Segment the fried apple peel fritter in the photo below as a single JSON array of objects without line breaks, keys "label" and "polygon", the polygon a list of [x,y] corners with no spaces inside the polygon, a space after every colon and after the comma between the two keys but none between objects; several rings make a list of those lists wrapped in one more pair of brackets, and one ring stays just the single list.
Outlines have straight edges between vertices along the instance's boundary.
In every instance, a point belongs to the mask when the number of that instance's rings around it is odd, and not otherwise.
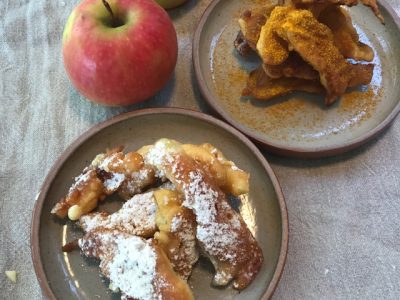
[{"label": "fried apple peel fritter", "polygon": [[[344,5],[349,7],[358,5],[359,0],[325,0],[326,1],[320,0],[285,0],[285,5],[293,6],[297,8],[308,9],[314,10],[314,12],[322,11],[321,8],[330,6],[335,5],[335,6]],[[381,13],[377,4],[376,0],[360,0],[362,4],[369,7],[382,24],[384,24],[384,19]]]},{"label": "fried apple peel fritter", "polygon": [[264,6],[251,9],[252,10],[247,10],[242,13],[238,21],[243,36],[253,50],[256,51],[256,45],[260,35],[261,27],[266,23],[267,19],[270,15],[275,6],[274,4],[269,3]]},{"label": "fried apple peel fritter", "polygon": [[239,31],[235,40],[234,41],[234,46],[237,51],[241,56],[245,57],[253,50],[250,46],[248,41],[245,38],[242,32],[243,31]]},{"label": "fried apple peel fritter", "polygon": [[372,79],[374,67],[374,64],[351,64],[351,71],[350,69],[351,74],[351,78],[348,84],[348,87],[355,87],[361,85],[366,85],[370,83]]},{"label": "fried apple peel fritter", "polygon": [[374,52],[369,46],[359,41],[358,33],[352,24],[351,19],[347,11],[341,7],[333,6],[321,12],[317,20],[331,29],[334,39],[334,43],[345,58],[350,58],[362,61],[372,61],[374,57]]},{"label": "fried apple peel fritter", "polygon": [[335,102],[338,97],[344,94],[353,75],[351,71],[351,64],[347,62],[334,43],[332,32],[326,25],[320,23],[309,10],[296,10],[288,11],[283,8],[278,7],[273,11],[284,15],[282,27],[277,30],[277,34],[288,42],[292,48],[320,74],[320,80],[327,92],[327,96],[325,100],[325,105],[330,105]]},{"label": "fried apple peel fritter", "polygon": [[360,0],[363,4],[364,5],[370,7],[373,12],[375,15],[381,22],[383,24],[385,23],[384,19],[382,15],[376,2],[376,0]]},{"label": "fried apple peel fritter", "polygon": [[296,91],[302,91],[306,92],[319,94],[320,93],[324,93],[324,89],[318,80],[308,80],[304,79],[283,77],[275,79],[270,78],[265,72],[263,68],[259,66],[259,68],[251,72],[248,79],[246,88],[242,92],[242,96],[251,96],[256,99],[261,100],[269,100],[276,97],[284,95],[289,94]]},{"label": "fried apple peel fritter", "polygon": [[350,6],[348,7],[354,6],[358,4],[358,0],[289,0],[285,1],[285,6],[293,6],[297,8],[303,8],[307,5],[310,6],[314,6],[319,4],[330,5],[341,5]]},{"label": "fried apple peel fritter", "polygon": [[[350,15],[341,5],[352,6],[359,4],[359,0],[285,0],[282,6],[275,6],[271,12],[261,17],[249,11],[241,16],[241,32],[249,31],[249,24],[252,24],[250,39],[252,44],[256,43],[257,35],[257,28],[260,30],[256,48],[258,54],[262,60],[262,68],[253,71],[249,76],[246,87],[242,92],[242,96],[251,96],[257,99],[266,100],[296,91],[304,91],[314,93],[326,92],[325,105],[330,106],[351,87],[368,84],[372,79],[374,64],[350,63],[347,59],[371,62],[374,58],[374,52],[371,47],[361,42],[358,34],[352,23]],[[375,0],[360,1],[365,5],[370,6],[377,16],[381,16]],[[260,28],[263,18],[267,19],[265,24]],[[249,43],[245,34],[242,41]]]},{"label": "fried apple peel fritter", "polygon": [[282,64],[278,65],[269,65],[263,64],[264,71],[268,76],[272,78],[289,77],[312,80],[320,78],[318,72],[315,70],[306,62],[295,52],[291,52],[287,60],[285,60]]},{"label": "fried apple peel fritter", "polygon": [[279,7],[275,7],[270,16],[267,20],[264,26],[262,26],[259,38],[256,45],[257,51],[264,64],[271,65],[278,65],[283,63],[289,56],[289,52],[290,50],[287,42],[281,37],[276,33],[282,26],[288,13],[296,10],[292,7]]},{"label": "fried apple peel fritter", "polygon": [[286,1],[285,2],[285,6],[291,6],[296,8],[297,9],[304,9],[308,10],[313,13],[314,16],[318,19],[322,11],[338,6],[345,6],[349,7],[354,6],[358,4],[358,0],[302,0],[288,0]]}]

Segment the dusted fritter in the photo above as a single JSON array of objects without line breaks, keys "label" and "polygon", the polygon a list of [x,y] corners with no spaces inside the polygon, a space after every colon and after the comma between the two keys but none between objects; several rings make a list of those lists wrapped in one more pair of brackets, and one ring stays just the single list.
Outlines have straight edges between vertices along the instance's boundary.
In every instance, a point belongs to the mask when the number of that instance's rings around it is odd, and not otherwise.
[{"label": "dusted fritter", "polygon": [[100,227],[90,231],[77,242],[79,246],[85,256],[100,259],[100,269],[102,274],[106,277],[110,279],[110,285],[112,289],[121,291],[121,299],[126,300],[130,299],[145,300],[155,299],[176,300],[189,300],[194,299],[190,289],[186,282],[175,273],[166,255],[153,239],[147,240],[137,236],[115,229],[107,229]]},{"label": "dusted fritter", "polygon": [[[90,165],[76,179],[65,198],[54,206],[52,213],[62,218],[68,215],[85,233],[83,237],[66,244],[61,248],[65,253],[79,248],[85,256],[100,259],[100,273],[110,280],[110,289],[120,293],[123,300],[146,300],[161,299],[192,300],[193,296],[187,283],[200,254],[210,259],[216,271],[213,281],[213,285],[224,286],[233,281],[233,286],[238,289],[244,289],[253,281],[260,269],[263,262],[263,255],[260,247],[240,215],[229,204],[227,195],[240,196],[249,192],[249,174],[237,167],[235,163],[226,158],[221,151],[210,144],[182,144],[172,140],[162,139],[153,145],[144,146],[137,151],[125,153],[119,148],[97,155]],[[97,208],[98,201],[113,193],[118,193],[125,202],[117,212],[91,211]]]},{"label": "dusted fritter", "polygon": [[197,162],[185,152],[181,144],[172,140],[162,139],[154,144],[144,156],[146,163],[154,166],[166,176],[184,196],[183,206],[193,211],[197,221],[196,238],[202,251],[211,261],[215,268],[216,272],[212,283],[219,286],[225,286],[233,280],[233,286],[238,289],[244,289],[253,281],[260,269],[263,262],[263,255],[261,249],[240,215],[229,205],[226,194],[222,191],[211,175]]},{"label": "dusted fritter", "polygon": [[154,196],[154,192],[147,192],[147,193],[136,195],[125,203],[123,205],[118,211],[112,214],[105,212],[95,212],[81,216],[78,223],[81,228],[86,232],[93,230],[100,227],[107,229],[114,229],[134,235],[147,238],[152,237],[157,230],[156,221],[156,213],[157,207]]},{"label": "dusted fritter", "polygon": [[324,89],[318,80],[311,80],[296,78],[281,77],[275,79],[271,78],[267,75],[262,67],[259,68],[251,72],[247,81],[247,85],[242,92],[242,96],[251,96],[256,99],[263,100],[268,100],[280,96],[284,95],[289,94],[296,91],[301,91],[318,94],[320,93],[324,93]]},{"label": "dusted fritter", "polygon": [[117,192],[126,200],[131,198],[132,196],[141,192],[156,181],[154,170],[144,164],[142,156],[135,152],[123,153],[121,148],[116,148],[101,154],[97,155],[90,165],[84,169],[80,175],[75,178],[75,182],[70,188],[67,195],[58,202],[53,208],[51,212],[61,218],[67,217],[72,220],[78,220],[81,216],[90,212],[97,207],[98,202],[104,200],[106,196]]},{"label": "dusted fritter", "polygon": [[199,255],[196,242],[196,222],[195,217],[192,211],[182,206],[183,198],[180,193],[175,190],[160,189],[153,192],[157,206],[156,222],[159,230],[154,236],[155,239],[164,251],[171,262],[174,269],[183,279],[187,280],[191,274],[194,264],[197,262]]}]

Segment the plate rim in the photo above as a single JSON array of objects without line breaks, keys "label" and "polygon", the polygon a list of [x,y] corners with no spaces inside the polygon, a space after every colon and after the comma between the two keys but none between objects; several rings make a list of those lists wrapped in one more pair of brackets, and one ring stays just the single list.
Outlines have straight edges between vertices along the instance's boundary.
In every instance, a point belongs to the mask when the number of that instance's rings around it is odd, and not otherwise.
[{"label": "plate rim", "polygon": [[[308,149],[298,146],[293,147],[289,146],[280,145],[264,138],[259,137],[229,115],[224,109],[219,106],[210,91],[207,87],[205,79],[202,74],[200,60],[200,38],[208,18],[217,5],[226,0],[213,0],[208,6],[201,17],[196,28],[193,38],[192,58],[195,74],[199,87],[200,91],[211,110],[225,121],[247,136],[253,141],[268,151],[275,154],[291,157],[306,158],[319,158],[332,156],[344,153],[354,149],[368,142],[378,135],[392,123],[400,112],[400,99],[391,112],[377,126],[354,139],[338,145],[314,147],[313,149]],[[383,6],[392,19],[399,33],[400,33],[400,18],[391,6],[386,0],[377,0],[378,4]]]},{"label": "plate rim", "polygon": [[152,108],[142,109],[124,113],[113,117],[100,123],[94,125],[73,141],[61,154],[53,164],[46,176],[37,196],[32,213],[31,221],[30,242],[31,257],[37,279],[43,294],[48,299],[55,300],[57,299],[50,286],[45,272],[43,266],[40,251],[39,233],[40,231],[40,219],[44,203],[50,187],[53,182],[56,175],[67,160],[77,149],[81,145],[87,140],[102,130],[112,125],[119,123],[128,119],[146,115],[169,114],[175,114],[192,117],[196,119],[210,123],[232,134],[248,147],[254,154],[259,162],[267,173],[270,179],[276,194],[278,202],[282,224],[281,242],[279,255],[274,274],[270,282],[261,299],[270,299],[278,284],[283,272],[288,252],[289,230],[288,212],[284,196],[279,181],[269,163],[256,146],[244,135],[239,131],[230,125],[209,115],[194,110],[175,107],[163,108]]}]

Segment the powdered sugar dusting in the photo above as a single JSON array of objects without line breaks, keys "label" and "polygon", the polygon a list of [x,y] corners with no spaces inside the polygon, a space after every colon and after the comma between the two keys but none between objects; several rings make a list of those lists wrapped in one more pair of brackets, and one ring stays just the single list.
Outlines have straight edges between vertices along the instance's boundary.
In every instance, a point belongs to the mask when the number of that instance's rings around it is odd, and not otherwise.
[{"label": "powdered sugar dusting", "polygon": [[150,149],[146,155],[145,156],[145,161],[150,164],[155,166],[159,166],[163,163],[165,154],[167,153],[167,148],[165,143],[159,141],[152,147]]},{"label": "powdered sugar dusting", "polygon": [[156,223],[155,219],[156,213],[156,204],[152,192],[142,194],[136,195],[129,200],[122,206],[120,210],[110,215],[102,213],[95,213],[86,215],[81,217],[79,223],[84,231],[90,231],[96,228],[101,227],[109,229],[117,229],[131,234],[142,235],[152,234],[156,229]]},{"label": "powdered sugar dusting", "polygon": [[89,257],[95,257],[100,259],[100,268],[103,274],[110,279],[110,286],[115,290],[120,290],[122,295],[121,299],[133,298],[139,300],[158,299],[161,295],[155,289],[156,273],[157,253],[151,241],[123,232],[116,230],[109,230],[102,228],[98,228],[88,233],[78,241],[79,246],[84,254]]},{"label": "powdered sugar dusting", "polygon": [[174,141],[165,139],[161,139],[152,146],[148,152],[144,156],[144,160],[146,164],[152,165],[156,167],[157,171],[157,177],[162,178],[166,175],[164,171],[161,167],[163,163],[168,162],[172,162],[172,158],[171,153],[178,151],[173,147],[177,145],[169,145],[174,143]]},{"label": "powdered sugar dusting", "polygon": [[192,266],[197,262],[199,256],[198,251],[196,247],[196,226],[187,215],[183,216],[180,214],[176,214],[173,218],[171,222],[171,233],[178,237],[180,244],[179,248],[172,249],[173,257],[171,258],[171,262],[175,270],[178,270],[181,277],[186,280],[190,275],[192,270]]},{"label": "powdered sugar dusting", "polygon": [[239,169],[235,164],[232,164],[231,167],[232,170],[237,171],[241,171],[240,167]]},{"label": "powdered sugar dusting", "polygon": [[148,181],[150,176],[150,169],[148,168],[144,168],[142,169],[141,169],[137,172],[133,172],[127,182],[127,187],[130,192],[135,193],[141,192],[142,187],[142,183]]},{"label": "powdered sugar dusting", "polygon": [[132,173],[132,177],[136,180],[138,181],[142,181],[148,178],[150,171],[150,169],[146,168],[142,168],[144,169],[141,169],[137,172]]},{"label": "powdered sugar dusting", "polygon": [[103,213],[92,213],[85,215],[81,216],[79,220],[79,224],[84,231],[87,232],[93,230],[94,228],[101,227],[107,227],[108,221],[108,217]]},{"label": "powdered sugar dusting", "polygon": [[68,195],[70,195],[73,191],[77,190],[75,189],[81,190],[82,186],[91,178],[91,173],[95,171],[91,170],[88,170],[86,167],[81,174],[74,179],[74,184],[70,187]]},{"label": "powdered sugar dusting", "polygon": [[201,242],[204,249],[209,255],[222,255],[228,260],[233,261],[236,257],[235,252],[230,250],[235,248],[238,236],[234,228],[238,229],[240,226],[240,221],[233,211],[231,220],[227,223],[218,223],[216,219],[217,212],[216,207],[219,195],[211,186],[204,181],[203,176],[199,170],[194,170],[189,173],[189,183],[183,185],[183,189],[185,196],[185,200],[183,205],[191,209],[195,212],[198,225],[196,235],[198,240]]},{"label": "powdered sugar dusting", "polygon": [[125,175],[122,173],[111,173],[112,175],[112,177],[104,181],[104,186],[108,192],[113,192],[119,188],[122,183],[125,179]]},{"label": "powdered sugar dusting", "polygon": [[208,226],[197,226],[197,237],[204,245],[205,250],[212,255],[220,254],[224,251],[226,251],[225,256],[227,259],[231,260],[235,258],[235,255],[227,251],[237,240],[237,236],[236,232],[232,231],[229,224],[223,223],[212,223]]},{"label": "powdered sugar dusting", "polygon": [[162,189],[171,190],[171,191],[175,191],[176,189],[175,185],[172,182],[168,181],[164,183],[158,188]]},{"label": "powdered sugar dusting", "polygon": [[111,283],[122,291],[127,296],[142,300],[157,299],[153,283],[155,276],[156,259],[157,257],[153,248],[144,240],[134,236],[122,239],[117,239],[116,244],[117,246],[115,255],[109,264],[109,276]]},{"label": "powdered sugar dusting", "polygon": [[215,221],[216,211],[215,203],[218,197],[218,193],[210,188],[204,181],[202,174],[198,171],[191,171],[189,174],[190,183],[183,188],[185,196],[185,200],[183,205],[195,211],[196,215],[197,222],[203,224]]},{"label": "powdered sugar dusting", "polygon": [[123,165],[123,161],[117,157],[118,153],[114,153],[114,154],[108,156],[100,163],[98,167],[103,170],[110,172],[110,167],[114,168],[120,167]]},{"label": "powdered sugar dusting", "polygon": [[[226,260],[234,261],[236,255],[234,250],[237,243],[238,236],[235,230],[240,223],[236,222],[235,218],[222,221],[216,220],[219,197],[218,191],[214,189],[204,180],[202,171],[197,169],[192,170],[187,174],[188,178],[183,178],[183,171],[178,158],[181,153],[178,146],[175,145],[173,141],[163,140],[159,140],[148,152],[145,159],[148,163],[152,164],[165,173],[171,173],[169,179],[182,186],[182,191],[185,197],[183,206],[191,209],[195,213],[197,224],[197,238],[208,255],[217,255],[225,257]],[[233,217],[236,213],[230,209]]]},{"label": "powdered sugar dusting", "polygon": [[179,213],[178,215],[174,216],[171,222],[171,232],[176,232],[181,224],[182,224],[182,217]]},{"label": "powdered sugar dusting", "polygon": [[99,167],[99,165],[103,162],[106,155],[103,153],[99,154],[98,154],[93,161],[92,160],[91,166],[95,167]]}]

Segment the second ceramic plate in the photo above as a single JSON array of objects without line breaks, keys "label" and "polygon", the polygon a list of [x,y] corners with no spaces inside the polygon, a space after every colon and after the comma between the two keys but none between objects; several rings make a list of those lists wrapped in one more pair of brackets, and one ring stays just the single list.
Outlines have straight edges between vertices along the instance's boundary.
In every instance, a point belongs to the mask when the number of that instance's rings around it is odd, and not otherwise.
[{"label": "second ceramic plate", "polygon": [[272,152],[291,156],[312,157],[329,156],[350,150],[367,141],[377,134],[391,122],[400,110],[400,60],[399,19],[386,2],[380,1],[380,8],[387,24],[382,25],[367,7],[360,5],[348,9],[361,40],[372,47],[375,53],[375,69],[371,84],[348,92],[339,101],[329,108],[324,106],[322,96],[316,96],[304,93],[297,93],[270,101],[264,102],[240,97],[249,72],[261,63],[256,56],[245,58],[239,56],[232,45],[239,30],[237,20],[243,10],[259,5],[262,1],[252,0],[215,0],[209,6],[201,19],[194,38],[193,56],[195,71],[202,94],[213,109],[227,121]]},{"label": "second ceramic plate", "polygon": [[[73,223],[59,220],[51,215],[51,209],[67,192],[72,180],[97,154],[118,145],[124,145],[128,152],[147,144],[151,144],[163,137],[173,138],[182,142],[198,143],[209,142],[221,149],[226,156],[236,162],[238,166],[250,172],[250,192],[247,197],[243,197],[240,208],[243,218],[258,241],[263,251],[265,261],[258,275],[248,288],[239,293],[231,287],[221,289],[211,288],[212,266],[204,261],[197,263],[189,282],[197,299],[251,299],[270,298],[282,273],[287,251],[288,235],[288,226],[286,206],[279,184],[272,170],[259,151],[247,138],[227,124],[201,113],[180,109],[165,108],[130,112],[97,125],[79,138],[62,155],[49,173],[40,192],[33,212],[31,238],[32,259],[39,282],[46,297],[51,300],[94,299],[119,299],[120,295],[111,293],[99,277],[98,263],[83,258],[78,251],[63,253],[60,248],[67,242],[80,237],[82,233]],[[100,210],[109,209],[114,210],[121,206],[121,201],[106,201],[100,205]]]}]

